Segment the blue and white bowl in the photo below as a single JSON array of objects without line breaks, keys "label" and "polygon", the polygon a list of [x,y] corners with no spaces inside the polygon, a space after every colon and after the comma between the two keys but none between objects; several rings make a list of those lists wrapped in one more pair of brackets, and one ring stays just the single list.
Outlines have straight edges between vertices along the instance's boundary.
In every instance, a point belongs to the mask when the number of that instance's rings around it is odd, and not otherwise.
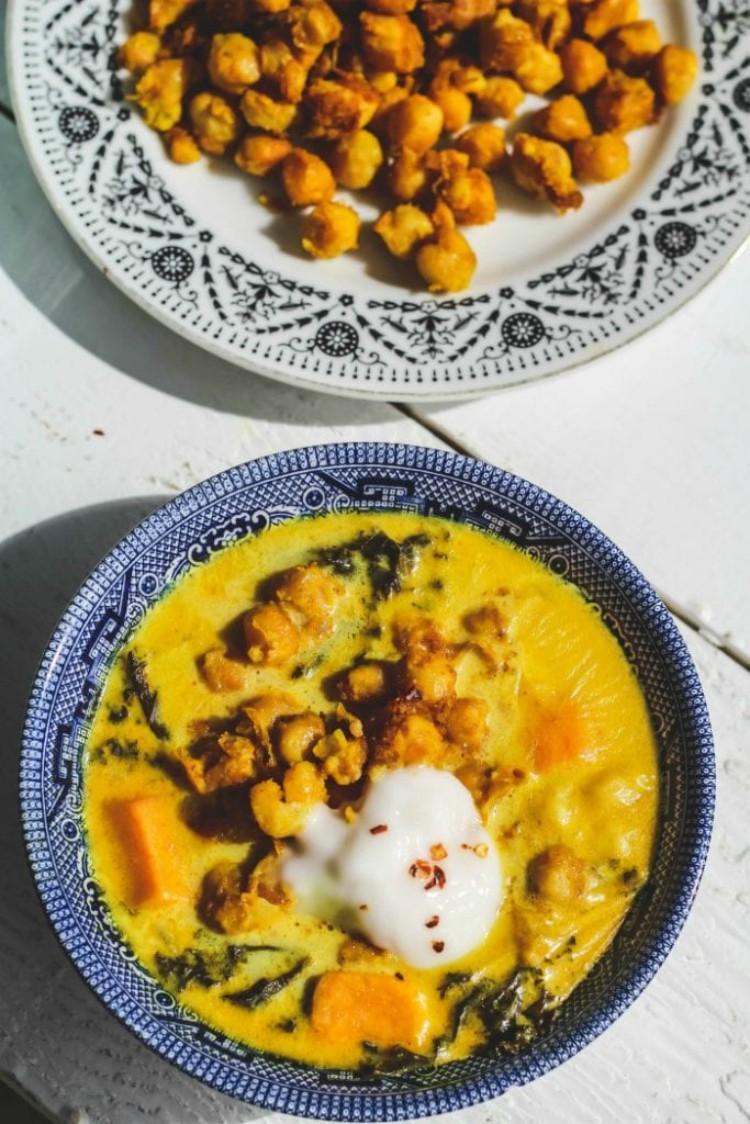
[{"label": "blue and white bowl", "polygon": [[[529,1082],[574,1055],[618,1018],[655,974],[674,943],[693,901],[708,849],[713,814],[715,778],[711,731],[705,701],[693,664],[667,610],[635,567],[604,535],[573,510],[535,486],[497,468],[452,453],[402,445],[351,443],[294,450],[240,465],[199,484],[154,512],[116,545],[85,582],[66,611],[46,651],[33,688],[23,738],[21,773],[22,815],[31,866],[50,921],[78,970],[109,1009],[151,1048],[206,1084],[256,1105],[324,1120],[398,1120],[459,1109],[500,1095],[509,1087]],[[646,696],[658,742],[661,776],[661,804],[653,871],[607,953],[567,1001],[549,1032],[527,1053],[512,1057],[476,1057],[447,1065],[430,1074],[368,1078],[350,1072],[324,1071],[252,1051],[202,1024],[139,965],[114,926],[90,868],[82,817],[82,752],[88,720],[113,657],[138,620],[178,576],[233,541],[288,519],[340,510],[405,510],[440,516],[482,528],[516,545],[577,586],[596,607],[633,665]]]}]

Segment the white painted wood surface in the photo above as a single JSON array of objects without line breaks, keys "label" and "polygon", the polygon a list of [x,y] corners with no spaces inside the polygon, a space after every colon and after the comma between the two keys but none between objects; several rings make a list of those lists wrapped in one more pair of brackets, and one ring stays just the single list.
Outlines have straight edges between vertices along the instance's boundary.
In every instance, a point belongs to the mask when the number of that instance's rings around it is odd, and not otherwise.
[{"label": "white painted wood surface", "polygon": [[[120,1124],[154,1118],[166,1124],[224,1124],[283,1119],[216,1095],[152,1055],[111,1017],[77,977],[44,921],[25,862],[16,805],[17,750],[27,690],[42,646],[75,587],[115,539],[161,499],[231,463],[294,445],[348,438],[450,443],[531,478],[583,511],[618,541],[683,616],[691,616],[711,634],[708,639],[685,630],[709,698],[717,744],[719,791],[715,842],[695,908],[670,960],[634,1007],[585,1053],[536,1083],[454,1118],[481,1124],[739,1124],[750,1119],[750,987],[748,862],[750,858],[750,671],[716,649],[717,639],[741,655],[750,648],[750,478],[749,254],[734,263],[689,307],[628,348],[563,377],[470,403],[435,407],[410,418],[397,407],[340,401],[293,390],[231,368],[173,337],[104,282],[56,222],[27,166],[12,121],[0,115],[0,632],[0,886],[0,1072],[37,1101],[52,1120]],[[8,99],[0,64],[0,110]]]}]

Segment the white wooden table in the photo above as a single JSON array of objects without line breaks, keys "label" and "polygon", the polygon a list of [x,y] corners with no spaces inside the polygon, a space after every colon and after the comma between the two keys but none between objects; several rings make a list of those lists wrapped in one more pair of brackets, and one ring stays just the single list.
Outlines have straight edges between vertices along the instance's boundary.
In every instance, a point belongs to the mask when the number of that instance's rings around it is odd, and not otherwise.
[{"label": "white wooden table", "polygon": [[153,1118],[165,1124],[222,1124],[281,1119],[211,1092],[150,1053],[110,1016],[78,978],[46,925],[25,863],[15,793],[18,748],[26,696],[38,657],[58,615],[84,575],[119,535],[166,497],[232,463],[295,445],[349,438],[450,445],[531,478],[581,510],[621,545],[662,594],[677,618],[703,679],[715,729],[720,784],[714,845],[695,908],[672,956],[641,999],[593,1046],[532,1086],[457,1115],[465,1124],[569,1124],[739,1124],[750,1120],[750,878],[750,335],[750,255],[740,256],[692,303],[632,345],[564,376],[467,403],[416,409],[339,400],[283,387],[213,359],[160,327],[102,279],[56,221],[30,171],[18,139],[4,77],[0,71],[0,448],[3,486],[0,503],[0,1072],[54,1121],[126,1124]]}]

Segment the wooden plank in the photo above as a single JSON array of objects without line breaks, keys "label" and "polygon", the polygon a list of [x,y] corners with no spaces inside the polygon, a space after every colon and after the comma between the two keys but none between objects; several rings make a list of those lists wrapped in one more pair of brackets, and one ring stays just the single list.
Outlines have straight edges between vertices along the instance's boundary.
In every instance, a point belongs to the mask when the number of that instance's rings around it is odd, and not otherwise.
[{"label": "wooden plank", "polygon": [[750,289],[750,253],[738,257],[702,293],[663,324],[630,345],[566,375],[460,404],[414,409],[412,413],[462,449],[534,481],[581,511],[617,542],[678,611],[746,658],[750,658],[750,607],[746,576],[750,569],[750,519],[743,492],[750,474],[750,447],[747,419],[750,415],[750,336],[748,332],[747,293]]},{"label": "wooden plank", "polygon": [[0,107],[7,109],[11,108],[10,92],[8,82],[6,51],[6,37],[5,33],[7,12],[8,7],[7,0],[0,0]]},{"label": "wooden plank", "polygon": [[[750,1114],[745,1047],[750,994],[747,935],[750,924],[750,899],[746,892],[745,859],[750,847],[750,715],[747,673],[693,632],[685,636],[702,676],[713,716],[719,769],[719,799],[714,843],[695,907],[674,952],[641,999],[599,1040],[559,1070],[492,1103],[459,1113],[461,1124],[535,1124],[544,1119],[561,1124],[601,1124],[606,1120],[691,1124],[738,1124]],[[76,975],[46,925],[25,864],[15,810],[12,754],[0,757],[0,877],[5,890],[5,906],[0,917],[0,969],[3,979],[4,1039],[0,1051],[0,1072],[11,1076],[62,1123],[128,1124],[153,1115],[165,1124],[238,1124],[263,1118],[271,1124],[281,1124],[286,1117],[249,1108],[203,1087],[156,1057],[110,1016]],[[18,543],[0,555],[5,579],[0,596],[10,604],[36,602],[26,632],[16,631],[18,650],[1,649],[2,676],[12,684],[2,718],[3,745],[16,744],[22,693],[43,632],[52,623],[58,606],[50,588],[47,558],[56,556],[60,542],[85,528],[62,520],[39,530],[33,550]],[[59,586],[76,579],[75,568],[67,565]]]}]

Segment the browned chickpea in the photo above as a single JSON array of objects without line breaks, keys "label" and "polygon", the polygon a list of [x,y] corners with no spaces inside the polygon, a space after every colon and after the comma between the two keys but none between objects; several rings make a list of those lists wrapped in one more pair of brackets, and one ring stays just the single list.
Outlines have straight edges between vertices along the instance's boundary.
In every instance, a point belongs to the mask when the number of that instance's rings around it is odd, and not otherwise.
[{"label": "browned chickpea", "polygon": [[407,13],[413,11],[416,6],[416,0],[366,0],[365,7],[369,10],[382,14],[386,14],[393,15]]},{"label": "browned chickpea", "polygon": [[468,169],[469,165],[469,159],[468,154],[456,148],[449,149],[431,150],[424,155],[424,164],[427,171],[431,173],[436,180],[443,180],[460,171]]},{"label": "browned chickpea", "polygon": [[640,20],[620,27],[609,33],[604,40],[602,46],[610,65],[618,68],[635,72],[642,72],[661,48],[661,36],[655,23],[650,20]]},{"label": "browned chickpea", "polygon": [[593,44],[581,39],[572,39],[561,48],[560,55],[565,86],[574,94],[581,95],[594,88],[604,77],[608,68],[607,60],[604,54]]},{"label": "browned chickpea", "polygon": [[503,76],[492,76],[487,78],[484,88],[477,96],[476,101],[477,110],[481,115],[489,117],[501,117],[507,119],[512,119],[525,97],[525,92],[515,79]]},{"label": "browned chickpea", "polygon": [[255,42],[247,36],[237,33],[215,34],[212,39],[207,66],[212,83],[224,92],[238,96],[242,94],[246,88],[259,80],[260,76],[259,52]]},{"label": "browned chickpea", "polygon": [[516,135],[510,161],[511,170],[516,182],[522,189],[539,198],[548,200],[561,212],[582,206],[583,198],[573,177],[570,157],[561,145],[522,133]]},{"label": "browned chickpea", "polygon": [[382,15],[365,11],[360,14],[361,42],[364,55],[369,64],[380,69],[388,69],[403,73],[411,73],[424,65],[424,42],[416,25],[405,14],[393,15]]},{"label": "browned chickpea", "polygon": [[342,137],[336,142],[331,155],[331,166],[337,182],[349,189],[356,190],[368,187],[384,162],[382,147],[376,136],[366,130],[357,130]]},{"label": "browned chickpea", "polygon": [[589,38],[595,41],[601,39],[610,31],[625,24],[632,23],[638,19],[638,0],[594,0],[585,9],[585,13],[583,17],[583,33]]},{"label": "browned chickpea", "polygon": [[572,19],[567,0],[518,0],[516,8],[518,15],[530,24],[539,40],[549,49],[554,50],[569,36],[572,24]]},{"label": "browned chickpea", "polygon": [[292,144],[288,139],[270,135],[259,134],[242,137],[234,156],[235,164],[243,171],[253,175],[264,176],[278,166],[292,150]]},{"label": "browned chickpea", "polygon": [[325,45],[336,41],[342,33],[342,24],[335,12],[324,0],[316,0],[315,3],[293,8],[291,14],[291,36],[294,47],[300,52],[317,54]]},{"label": "browned chickpea", "polygon": [[190,83],[191,71],[186,59],[164,59],[149,66],[136,85],[135,100],[143,110],[146,124],[158,131],[169,131],[180,120],[183,110],[182,104]]},{"label": "browned chickpea", "polygon": [[286,11],[291,7],[291,0],[252,0],[252,7],[259,12],[271,14],[275,14]]},{"label": "browned chickpea", "polygon": [[119,61],[129,72],[138,72],[143,71],[156,62],[161,48],[161,42],[159,36],[147,31],[139,31],[130,36],[119,50]]},{"label": "browned chickpea", "polygon": [[446,228],[438,231],[435,238],[422,244],[417,251],[416,262],[418,270],[432,292],[456,292],[466,288],[470,282],[476,267],[476,256],[464,236],[458,230]]},{"label": "browned chickpea", "polygon": [[[366,661],[352,667],[347,671],[341,684],[341,696],[348,702],[363,704],[369,704],[381,701],[387,697],[391,690],[391,666],[381,661]],[[373,228],[382,236],[390,251],[399,257],[408,257],[409,253],[396,253],[387,240],[382,229],[378,229],[386,215],[382,215]],[[401,210],[417,211],[419,209],[406,205],[402,208],[396,208],[396,211]],[[428,219],[429,233],[432,233],[432,227]],[[387,212],[392,217],[396,212]],[[426,219],[428,217],[419,212]]]},{"label": "browned chickpea", "polygon": [[162,32],[173,23],[190,7],[194,0],[149,0],[148,11],[150,29],[158,32]]},{"label": "browned chickpea", "polygon": [[423,155],[414,153],[409,149],[404,149],[397,157],[389,169],[388,179],[391,190],[398,199],[408,201],[416,197],[426,186],[429,178]]},{"label": "browned chickpea", "polygon": [[535,114],[533,121],[534,132],[548,139],[564,143],[590,136],[592,132],[591,125],[583,105],[575,95],[567,94],[553,101]]},{"label": "browned chickpea", "polygon": [[656,88],[666,106],[674,106],[685,97],[698,74],[698,59],[691,50],[667,44],[659,53],[654,64],[653,77]]},{"label": "browned chickpea", "polygon": [[472,115],[472,103],[468,95],[446,81],[434,81],[429,88],[429,97],[439,107],[443,114],[443,127],[447,132],[454,133],[459,131],[467,125]]},{"label": "browned chickpea", "polygon": [[297,115],[297,106],[293,103],[276,101],[267,95],[253,89],[249,89],[245,92],[240,103],[240,109],[247,123],[253,127],[269,133],[283,134],[291,127]]},{"label": "browned chickpea", "polygon": [[443,113],[439,106],[423,95],[415,94],[404,99],[393,106],[388,116],[387,126],[389,138],[395,150],[407,149],[416,154],[424,153],[436,143],[443,129]]},{"label": "browned chickpea", "polygon": [[260,49],[260,69],[267,86],[285,102],[299,102],[302,97],[308,77],[309,67],[296,58],[288,44],[282,40],[273,40],[263,43]]},{"label": "browned chickpea", "polygon": [[621,71],[610,71],[595,93],[593,105],[595,117],[602,130],[617,133],[626,133],[651,123],[655,120],[656,116],[654,92],[644,78],[630,77]]},{"label": "browned chickpea", "polygon": [[562,81],[563,74],[560,59],[556,53],[549,50],[541,44],[533,42],[522,46],[513,74],[523,89],[529,92],[540,95],[546,94],[550,89]]},{"label": "browned chickpea", "polygon": [[349,206],[331,201],[327,201],[316,206],[313,211],[303,218],[302,237],[302,247],[312,256],[318,259],[330,259],[350,250],[357,248],[360,228],[360,221],[356,212]]},{"label": "browned chickpea", "polygon": [[177,164],[189,164],[200,160],[201,156],[200,148],[193,137],[186,130],[176,126],[169,133],[167,137],[167,145],[170,158]]},{"label": "browned chickpea", "polygon": [[275,744],[277,751],[286,763],[291,765],[299,762],[310,752],[315,743],[325,735],[325,724],[321,716],[313,713],[307,713],[286,717],[281,717],[276,724],[274,731]]},{"label": "browned chickpea", "polygon": [[238,137],[240,128],[238,116],[232,106],[222,97],[204,91],[192,98],[189,108],[189,116],[196,141],[203,150],[214,155],[222,155],[226,150]]},{"label": "browned chickpea", "polygon": [[272,603],[259,605],[246,614],[243,620],[243,628],[248,657],[251,663],[274,666],[284,663],[294,655],[297,650],[299,642],[299,630],[282,607]]},{"label": "browned chickpea", "polygon": [[505,136],[503,130],[489,123],[475,125],[466,130],[456,141],[456,147],[468,155],[471,167],[478,168],[488,172],[495,172],[501,167],[505,159]]},{"label": "browned chickpea", "polygon": [[459,224],[484,224],[492,221],[496,216],[497,204],[491,181],[485,172],[478,168],[471,168],[457,172],[448,179],[440,183],[438,189],[440,197],[451,210]]},{"label": "browned chickpea", "polygon": [[335,180],[329,167],[321,158],[302,149],[296,148],[282,162],[282,178],[285,190],[290,202],[295,206],[316,205],[331,199],[335,191]]},{"label": "browned chickpea", "polygon": [[520,57],[520,48],[534,42],[534,33],[530,25],[523,20],[517,18],[506,8],[501,8],[497,13],[482,24],[480,35],[480,52],[482,64],[485,71],[497,71],[514,72]]},{"label": "browned chickpea", "polygon": [[593,136],[575,141],[572,148],[572,161],[576,177],[584,181],[595,182],[606,182],[619,177],[629,170],[629,152],[627,143],[623,137],[613,133],[604,133],[597,136]]},{"label": "browned chickpea", "polygon": [[349,78],[345,81],[333,81],[326,79],[317,79],[307,86],[304,103],[309,122],[308,136],[332,139],[362,128],[370,121],[379,103],[379,97],[366,83],[355,78]]},{"label": "browned chickpea", "polygon": [[586,863],[565,845],[553,845],[533,858],[527,868],[527,885],[530,892],[539,896],[552,903],[560,905],[565,904],[581,897],[586,889],[588,868]]}]

